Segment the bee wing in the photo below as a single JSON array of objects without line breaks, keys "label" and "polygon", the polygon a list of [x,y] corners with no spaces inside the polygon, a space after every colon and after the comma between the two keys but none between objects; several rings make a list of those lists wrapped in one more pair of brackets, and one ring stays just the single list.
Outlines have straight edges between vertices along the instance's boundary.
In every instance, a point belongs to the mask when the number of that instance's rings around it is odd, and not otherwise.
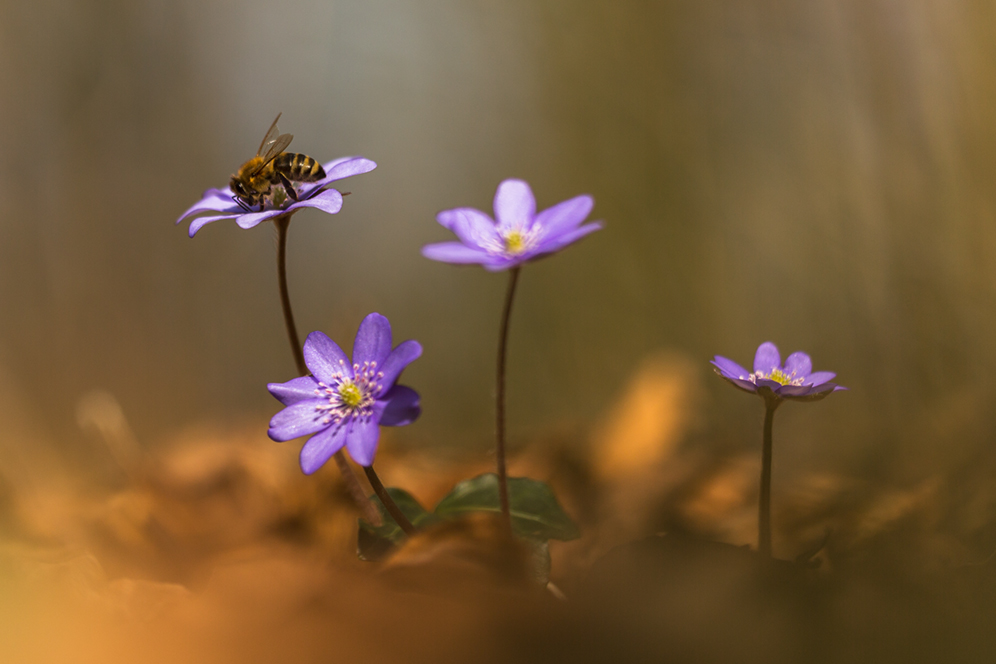
[{"label": "bee wing", "polygon": [[293,138],[293,134],[281,134],[268,143],[259,155],[262,158],[264,166],[275,158],[289,146]]},{"label": "bee wing", "polygon": [[277,123],[282,115],[281,111],[276,117],[264,137],[256,154],[256,156],[261,156],[268,145],[273,143],[279,135],[279,131],[277,127]]}]

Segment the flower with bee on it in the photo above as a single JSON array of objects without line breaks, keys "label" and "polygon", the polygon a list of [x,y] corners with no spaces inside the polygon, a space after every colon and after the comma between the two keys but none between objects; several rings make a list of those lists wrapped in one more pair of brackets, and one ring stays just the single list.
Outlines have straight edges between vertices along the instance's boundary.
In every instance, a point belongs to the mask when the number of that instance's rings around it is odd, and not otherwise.
[{"label": "flower with bee on it", "polygon": [[242,228],[247,229],[303,208],[316,208],[330,214],[337,214],[342,206],[342,193],[328,186],[332,182],[373,170],[377,163],[359,156],[345,157],[322,164],[307,155],[283,152],[294,136],[287,134],[279,134],[275,119],[254,157],[245,162],[231,178],[229,188],[206,190],[201,199],[178,218],[176,224],[191,219],[188,233],[191,238],[204,226],[215,221],[233,219]]},{"label": "flower with bee on it", "polygon": [[272,197],[274,185],[279,185],[286,196],[297,202],[298,197],[294,182],[311,183],[325,178],[326,174],[321,164],[309,156],[302,154],[284,152],[294,138],[292,134],[281,134],[276,126],[282,114],[278,114],[261,143],[255,156],[243,164],[230,180],[230,187],[234,193],[233,199],[247,212],[260,211],[251,209],[256,205],[263,206],[268,197]]}]

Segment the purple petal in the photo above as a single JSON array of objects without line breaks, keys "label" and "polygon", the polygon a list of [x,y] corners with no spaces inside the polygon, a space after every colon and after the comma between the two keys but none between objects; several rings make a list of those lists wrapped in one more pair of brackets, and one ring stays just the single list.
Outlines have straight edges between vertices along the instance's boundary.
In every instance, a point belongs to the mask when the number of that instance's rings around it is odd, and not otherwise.
[{"label": "purple petal", "polygon": [[422,347],[417,341],[411,340],[407,340],[398,345],[388,356],[383,363],[381,367],[381,372],[383,376],[381,383],[386,389],[394,384],[402,371],[412,362],[422,355]]},{"label": "purple petal", "polygon": [[553,236],[573,230],[582,223],[592,210],[594,203],[593,197],[586,195],[581,195],[557,204],[539,213],[534,220],[534,226],[540,226],[544,228],[548,236]]},{"label": "purple petal", "polygon": [[300,455],[300,464],[303,472],[309,475],[314,473],[338,451],[342,448],[346,441],[347,428],[342,424],[331,426],[309,439],[302,448]]},{"label": "purple petal", "polygon": [[537,249],[537,254],[548,254],[558,251],[575,242],[587,235],[602,228],[602,222],[592,222],[572,231],[563,233],[556,237],[549,237],[541,241]]},{"label": "purple petal", "polygon": [[757,393],[757,386],[750,381],[742,379],[731,377],[717,370],[718,375],[736,387],[745,391],[753,393]]},{"label": "purple petal", "polygon": [[268,392],[286,406],[293,405],[301,401],[315,399],[318,395],[316,394],[317,382],[313,377],[306,376],[296,378],[284,383],[271,383],[267,385]]},{"label": "purple petal", "polygon": [[733,378],[746,380],[751,373],[740,365],[729,359],[722,356],[717,355],[711,363],[721,371],[723,375]]},{"label": "purple petal", "polygon": [[535,200],[530,187],[526,182],[516,179],[507,179],[498,186],[494,200],[494,210],[499,229],[504,230],[512,228],[526,229],[530,226],[535,215]]},{"label": "purple petal", "polygon": [[334,189],[328,189],[312,197],[294,203],[288,207],[288,211],[300,208],[309,207],[318,209],[329,214],[336,214],[341,210],[343,202],[342,194]]},{"label": "purple petal", "polygon": [[198,231],[206,225],[215,221],[236,218],[236,215],[223,215],[219,216],[210,216],[198,217],[192,221],[188,230],[188,236],[192,238]]},{"label": "purple petal", "polygon": [[317,410],[317,407],[326,402],[320,399],[311,399],[286,407],[271,418],[268,433],[269,437],[275,441],[282,442],[317,432],[328,426],[324,419],[324,412]]},{"label": "purple petal", "polygon": [[352,359],[355,365],[362,365],[368,362],[383,366],[385,360],[391,352],[392,340],[392,333],[390,324],[387,318],[378,313],[371,313],[364,318],[359,327],[354,342]]},{"label": "purple petal", "polygon": [[812,385],[801,385],[797,386],[793,385],[784,385],[773,391],[775,391],[779,396],[790,397],[805,396],[817,391]]},{"label": "purple petal", "polygon": [[754,372],[769,374],[775,369],[781,366],[780,354],[776,346],[771,342],[764,342],[757,349],[754,361]]},{"label": "purple petal", "polygon": [[516,256],[518,257],[494,256],[489,256],[485,262],[482,262],[482,266],[488,271],[493,272],[497,272],[509,269],[516,266],[521,265],[534,258],[538,258],[540,256],[526,255]]},{"label": "purple petal", "polygon": [[462,243],[470,247],[481,249],[486,247],[500,245],[501,241],[496,230],[493,220],[481,211],[471,208],[458,208],[444,211],[437,214],[437,221],[446,228],[454,232]]},{"label": "purple petal", "polygon": [[776,381],[759,377],[755,379],[754,384],[758,387],[765,387],[770,389],[776,393],[781,386],[782,388],[782,384]]},{"label": "purple petal", "polygon": [[242,210],[239,207],[234,201],[230,190],[214,189],[209,189],[203,193],[202,199],[196,203],[186,211],[177,219],[176,224],[180,223],[189,217],[202,212],[219,212],[236,214]]},{"label": "purple petal", "polygon": [[379,441],[379,429],[376,416],[369,419],[354,421],[346,437],[346,446],[352,459],[361,466],[367,467],[372,465]]},{"label": "purple petal", "polygon": [[809,375],[805,383],[812,386],[818,386],[831,380],[836,377],[836,373],[823,371],[824,372],[814,372]]},{"label": "purple petal", "polygon": [[323,166],[327,176],[321,181],[323,185],[330,182],[365,173],[374,170],[377,166],[376,162],[357,156],[342,158],[329,162]]},{"label": "purple petal", "polygon": [[381,399],[386,403],[378,424],[385,426],[403,426],[411,423],[417,419],[421,413],[420,398],[417,392],[407,386],[395,385]]},{"label": "purple petal", "polygon": [[243,214],[236,218],[236,222],[242,229],[250,229],[265,221],[278,217],[286,213],[287,210],[275,209]]},{"label": "purple petal", "polygon": [[423,247],[421,252],[423,256],[432,260],[457,264],[463,264],[482,263],[490,259],[490,254],[482,250],[469,247],[459,242],[446,242],[427,245]]},{"label": "purple petal", "polygon": [[352,378],[353,374],[352,364],[349,359],[337,344],[321,331],[314,331],[308,335],[303,348],[306,364],[316,378],[327,384],[331,384],[337,374]]},{"label": "purple petal", "polygon": [[324,163],[322,164],[323,168],[327,175],[335,170],[336,166],[355,159],[361,159],[362,157],[356,155],[350,156],[340,157]]},{"label": "purple petal", "polygon": [[[797,386],[807,389],[808,392],[796,394],[791,390],[779,395],[787,399],[795,401],[815,401],[823,399],[833,392],[837,390],[837,386],[832,383],[826,383],[817,387],[809,386]],[[797,387],[795,386],[785,386],[788,387]]]},{"label": "purple petal", "polygon": [[791,354],[786,360],[784,368],[784,372],[796,378],[807,378],[812,372],[812,364],[810,356],[804,352],[798,351]]}]

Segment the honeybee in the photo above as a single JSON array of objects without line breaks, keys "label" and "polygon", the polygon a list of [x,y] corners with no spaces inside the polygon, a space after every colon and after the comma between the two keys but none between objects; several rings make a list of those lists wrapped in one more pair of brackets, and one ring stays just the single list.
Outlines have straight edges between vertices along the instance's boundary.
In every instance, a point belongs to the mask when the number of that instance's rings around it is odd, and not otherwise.
[{"label": "honeybee", "polygon": [[292,134],[280,134],[276,124],[282,114],[278,114],[263,139],[255,157],[245,162],[231,178],[230,187],[234,194],[233,200],[247,212],[253,212],[253,206],[262,205],[266,197],[271,195],[273,185],[280,184],[289,198],[298,201],[298,193],[293,186],[293,182],[313,182],[323,179],[326,174],[321,164],[313,158],[303,154],[284,152],[293,139]]}]

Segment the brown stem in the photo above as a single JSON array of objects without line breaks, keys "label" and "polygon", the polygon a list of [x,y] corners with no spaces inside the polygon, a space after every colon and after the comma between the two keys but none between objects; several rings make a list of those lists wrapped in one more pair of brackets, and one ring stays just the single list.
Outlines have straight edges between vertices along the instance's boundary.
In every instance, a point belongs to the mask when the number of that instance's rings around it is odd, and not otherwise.
[{"label": "brown stem", "polygon": [[363,467],[367,477],[374,491],[394,520],[405,533],[410,536],[416,533],[415,527],[403,513],[384,487],[372,465]]},{"label": "brown stem", "polygon": [[780,401],[776,399],[765,399],[766,410],[763,433],[762,469],[760,482],[758,550],[761,556],[772,557],[771,510],[770,503],[772,452],[772,439],[773,415]]},{"label": "brown stem", "polygon": [[[306,365],[302,348],[298,334],[290,301],[286,272],[286,247],[288,231],[291,215],[282,215],[274,220],[277,231],[277,262],[278,278],[281,301],[286,330],[299,375],[305,376],[310,373]],[[355,473],[349,465],[341,449],[333,457],[342,476],[348,492],[364,518],[375,526],[382,525],[381,515],[367,496]]]},{"label": "brown stem", "polygon": [[291,215],[283,215],[274,220],[278,236],[277,261],[278,277],[282,308],[287,333],[299,375],[308,375],[309,371],[306,365],[290,302],[286,273],[286,244]]},{"label": "brown stem", "polygon": [[510,508],[506,462],[505,439],[505,388],[507,341],[510,316],[516,287],[520,270],[520,266],[510,269],[510,277],[501,320],[497,365],[496,418],[496,455],[499,495],[501,511],[510,530],[512,526]]}]

